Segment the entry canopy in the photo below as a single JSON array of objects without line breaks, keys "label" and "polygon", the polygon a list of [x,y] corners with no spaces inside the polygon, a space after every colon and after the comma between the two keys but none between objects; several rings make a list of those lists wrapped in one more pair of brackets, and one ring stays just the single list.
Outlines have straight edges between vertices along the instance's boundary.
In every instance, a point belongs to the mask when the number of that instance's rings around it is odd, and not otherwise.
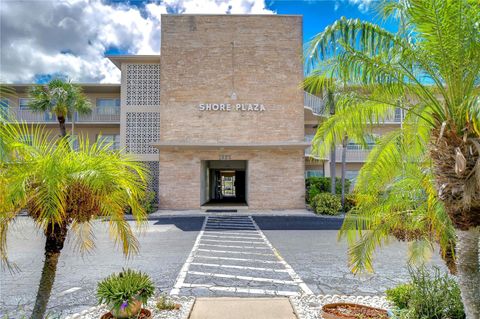
[{"label": "entry canopy", "polygon": [[283,142],[261,143],[194,143],[171,141],[162,142],[152,143],[151,145],[161,150],[192,149],[206,149],[210,150],[227,149],[305,149],[311,146],[310,142]]}]

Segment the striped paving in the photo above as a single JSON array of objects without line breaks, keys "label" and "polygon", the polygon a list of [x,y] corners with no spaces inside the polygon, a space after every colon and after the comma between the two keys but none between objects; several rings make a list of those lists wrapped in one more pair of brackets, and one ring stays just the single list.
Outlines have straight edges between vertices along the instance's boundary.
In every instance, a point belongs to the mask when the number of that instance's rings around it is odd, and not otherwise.
[{"label": "striped paving", "polygon": [[255,222],[251,216],[210,216],[205,218],[202,228],[187,259],[178,276],[174,287],[171,291],[171,295],[218,296],[274,295],[281,296],[293,296],[301,294],[311,294],[312,292],[271,244]]}]

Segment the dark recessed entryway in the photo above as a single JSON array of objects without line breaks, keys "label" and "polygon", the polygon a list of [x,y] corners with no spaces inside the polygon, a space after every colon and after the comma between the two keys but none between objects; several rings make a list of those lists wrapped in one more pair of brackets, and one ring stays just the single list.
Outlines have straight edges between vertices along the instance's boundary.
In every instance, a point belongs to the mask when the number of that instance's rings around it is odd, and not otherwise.
[{"label": "dark recessed entryway", "polygon": [[201,190],[201,206],[247,206],[247,161],[231,160],[212,160],[210,161],[202,161]]}]

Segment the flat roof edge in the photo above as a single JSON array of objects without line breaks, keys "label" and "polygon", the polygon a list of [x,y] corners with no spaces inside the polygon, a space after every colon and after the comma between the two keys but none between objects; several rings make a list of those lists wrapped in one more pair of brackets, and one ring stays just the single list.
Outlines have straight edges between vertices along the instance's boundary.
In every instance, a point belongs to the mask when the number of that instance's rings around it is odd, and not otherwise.
[{"label": "flat roof edge", "polygon": [[168,142],[161,142],[151,143],[150,145],[156,148],[161,149],[208,149],[212,150],[219,149],[275,149],[306,149],[312,145],[308,142],[283,142],[261,143],[196,143],[178,142],[170,141]]},{"label": "flat roof edge", "polygon": [[160,63],[160,54],[156,55],[105,55],[105,57],[109,59],[115,66],[120,69],[121,68],[121,64],[125,62],[135,61],[156,62]]}]

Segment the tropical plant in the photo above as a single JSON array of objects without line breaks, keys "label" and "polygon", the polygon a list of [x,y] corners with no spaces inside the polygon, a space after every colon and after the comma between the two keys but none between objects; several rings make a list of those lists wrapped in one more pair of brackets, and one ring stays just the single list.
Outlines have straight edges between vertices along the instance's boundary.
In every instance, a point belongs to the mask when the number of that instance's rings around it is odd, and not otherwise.
[{"label": "tropical plant", "polygon": [[323,215],[339,215],[341,208],[341,202],[338,196],[330,193],[320,193],[314,197],[313,202],[314,200],[314,209],[315,213]]},{"label": "tropical plant", "polygon": [[176,303],[170,298],[165,294],[163,294],[159,296],[156,302],[156,306],[158,310],[163,311],[165,310],[169,311],[174,310],[178,310],[180,307],[180,305]]},{"label": "tropical plant", "polygon": [[92,105],[82,92],[82,88],[81,87],[70,82],[66,82],[61,79],[53,79],[46,85],[36,85],[31,87],[29,91],[29,96],[31,99],[28,105],[31,110],[42,112],[50,112],[56,115],[58,121],[61,136],[67,136],[65,123],[67,116],[73,117],[74,112],[78,112],[80,114],[87,114],[91,112]]},{"label": "tropical plant", "polygon": [[475,0],[399,0],[382,2],[379,8],[385,18],[398,21],[399,31],[393,33],[375,24],[354,19],[342,18],[329,26],[312,40],[307,57],[307,65],[326,77],[333,77],[359,89],[343,95],[336,103],[336,112],[321,125],[314,139],[314,150],[321,155],[328,153],[327,146],[341,144],[345,132],[355,142],[366,146],[366,135],[371,133],[374,126],[392,116],[397,108],[405,110],[405,121],[401,128],[383,137],[370,156],[358,179],[357,190],[361,216],[345,223],[344,228],[357,229],[357,240],[352,246],[350,252],[357,270],[371,267],[371,251],[385,240],[392,229],[416,231],[406,233],[408,239],[421,239],[413,250],[424,252],[423,246],[430,245],[433,239],[440,242],[444,256],[453,253],[449,219],[455,228],[457,271],[467,318],[480,318],[480,267],[479,262],[480,202],[480,7]]},{"label": "tropical plant", "polygon": [[430,270],[423,267],[418,268],[409,268],[410,278],[410,282],[399,285],[386,291],[387,299],[393,303],[396,308],[396,313],[400,318],[411,319],[464,319],[465,315],[457,282],[451,277],[443,273],[437,267]]},{"label": "tropical plant", "polygon": [[[146,304],[149,298],[153,296],[155,290],[154,283],[148,275],[139,271],[135,271],[131,269],[126,269],[118,273],[114,273],[98,283],[97,296],[99,304],[106,304],[111,307],[113,313],[119,313],[121,310],[131,316],[136,315],[134,308],[139,301],[142,304]],[[140,307],[135,310],[139,311]]]},{"label": "tropical plant", "polygon": [[[44,263],[32,317],[35,319],[44,317],[54,280],[58,261],[67,236],[70,232],[78,249],[82,252],[95,248],[93,229],[93,221],[98,219],[107,221],[112,235],[116,243],[120,245],[125,255],[129,255],[138,251],[139,245],[130,225],[124,218],[125,207],[130,207],[138,225],[144,224],[145,212],[140,202],[145,193],[146,169],[132,158],[119,152],[113,152],[106,146],[80,139],[78,152],[71,152],[66,138],[53,138],[50,131],[41,126],[30,126],[18,123],[4,123],[0,120],[0,209],[0,254],[2,265],[14,267],[7,259],[7,232],[9,226],[20,212],[25,210],[46,237]],[[34,136],[29,143],[25,142],[24,136]]]}]

